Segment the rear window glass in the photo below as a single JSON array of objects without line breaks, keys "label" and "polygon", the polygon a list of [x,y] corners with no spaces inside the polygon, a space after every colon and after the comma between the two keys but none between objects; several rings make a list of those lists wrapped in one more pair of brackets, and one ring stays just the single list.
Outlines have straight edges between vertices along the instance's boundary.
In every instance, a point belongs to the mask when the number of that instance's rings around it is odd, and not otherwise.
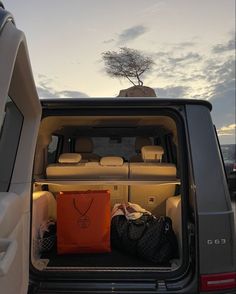
[{"label": "rear window glass", "polygon": [[48,156],[47,158],[48,164],[53,163],[57,161],[57,153],[58,149],[59,137],[55,135],[54,136],[53,134],[52,139],[49,145],[48,146]]},{"label": "rear window glass", "polygon": [[10,184],[15,162],[21,131],[23,120],[24,119],[22,114],[17,107],[13,102],[9,96],[6,100],[5,107],[4,111],[1,117],[0,124],[1,127],[0,132],[0,161],[1,165],[0,172],[0,191],[3,192],[8,191]]},{"label": "rear window glass", "polygon": [[94,153],[95,153],[102,157],[105,156],[119,156],[124,158],[124,159],[128,161],[132,156],[136,155],[135,146],[136,137],[96,137],[92,138],[94,145]]}]

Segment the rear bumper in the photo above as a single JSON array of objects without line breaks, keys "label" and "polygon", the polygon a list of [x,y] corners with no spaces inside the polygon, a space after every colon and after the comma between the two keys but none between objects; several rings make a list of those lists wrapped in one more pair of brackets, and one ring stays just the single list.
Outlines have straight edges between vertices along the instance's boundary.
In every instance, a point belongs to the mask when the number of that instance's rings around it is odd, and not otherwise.
[{"label": "rear bumper", "polygon": [[166,293],[170,294],[179,293],[198,293],[198,290],[196,290],[196,285],[189,286],[186,288],[178,290],[165,289],[165,287],[159,287],[154,283],[128,283],[84,283],[79,284],[70,282],[71,283],[45,283],[41,284],[40,288],[30,288],[28,294],[42,294],[51,293],[55,294],[59,293],[88,294],[112,293],[127,294],[151,294]]}]

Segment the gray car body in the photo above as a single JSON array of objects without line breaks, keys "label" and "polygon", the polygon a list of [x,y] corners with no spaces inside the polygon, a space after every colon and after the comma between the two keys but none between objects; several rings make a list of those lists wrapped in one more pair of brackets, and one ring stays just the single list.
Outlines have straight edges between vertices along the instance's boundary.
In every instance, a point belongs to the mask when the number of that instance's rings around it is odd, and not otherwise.
[{"label": "gray car body", "polygon": [[[231,203],[221,154],[216,132],[211,117],[211,105],[204,100],[144,98],[134,98],[130,99],[126,98],[118,99],[114,98],[98,99],[89,98],[91,99],[74,99],[69,101],[65,99],[43,100],[42,102],[44,115],[57,115],[62,112],[65,115],[72,115],[81,109],[93,110],[97,110],[97,114],[101,111],[110,111],[111,109],[122,112],[126,110],[132,110],[133,114],[138,113],[142,110],[158,110],[167,109],[176,111],[182,117],[184,129],[182,130],[185,136],[187,151],[187,158],[189,191],[188,195],[191,208],[194,213],[195,224],[193,234],[196,243],[195,246],[194,258],[196,261],[192,270],[195,276],[182,282],[182,289],[174,290],[175,283],[166,284],[162,290],[158,282],[152,286],[149,284],[150,288],[148,293],[164,293],[164,289],[168,289],[168,293],[198,293],[199,285],[199,279],[201,275],[224,273],[236,271],[236,242],[234,213]],[[119,287],[126,287],[126,282],[120,283],[114,280],[113,285],[113,289],[118,291]],[[148,284],[144,283],[139,285],[139,289],[140,293],[146,293],[144,289]],[[222,290],[217,293],[234,293],[236,290]],[[95,283],[98,290],[101,285]],[[136,293],[131,291],[132,287],[130,284],[130,293]],[[151,292],[152,287],[155,287],[155,291]],[[187,234],[192,234],[190,229]],[[75,287],[80,287],[78,283]],[[109,289],[109,281],[107,286]]]},{"label": "gray car body", "polygon": [[193,175],[192,190],[193,188],[196,196],[195,200],[197,219],[198,217],[198,227],[199,263],[200,274],[227,272],[236,270],[236,240],[235,235],[234,212],[232,209],[227,183],[225,176],[223,164],[215,131],[211,118],[209,110],[202,106],[190,106],[186,105],[186,112],[188,128],[189,146],[189,156],[191,156],[191,160]]}]

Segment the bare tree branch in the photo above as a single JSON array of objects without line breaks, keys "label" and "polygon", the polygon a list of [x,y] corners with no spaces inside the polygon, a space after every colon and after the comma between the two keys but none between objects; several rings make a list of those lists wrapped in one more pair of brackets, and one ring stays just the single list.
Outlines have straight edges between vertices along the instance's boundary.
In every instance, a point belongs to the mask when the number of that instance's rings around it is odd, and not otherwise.
[{"label": "bare tree branch", "polygon": [[129,80],[133,85],[143,85],[143,82],[141,78],[141,75],[150,70],[154,64],[153,60],[149,56],[145,56],[140,52],[138,50],[132,49],[125,47],[121,47],[119,52],[113,51],[107,51],[102,53],[102,57],[105,64],[105,69],[108,75],[112,77],[125,78]]}]

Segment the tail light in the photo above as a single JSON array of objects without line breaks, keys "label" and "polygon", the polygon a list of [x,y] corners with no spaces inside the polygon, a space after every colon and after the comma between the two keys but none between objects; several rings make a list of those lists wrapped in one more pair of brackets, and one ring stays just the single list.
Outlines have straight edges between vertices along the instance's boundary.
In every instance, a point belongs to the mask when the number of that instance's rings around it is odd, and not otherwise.
[{"label": "tail light", "polygon": [[231,272],[233,273],[212,274],[206,275],[201,275],[200,280],[200,290],[203,291],[210,291],[228,289],[236,289],[236,272]]}]

